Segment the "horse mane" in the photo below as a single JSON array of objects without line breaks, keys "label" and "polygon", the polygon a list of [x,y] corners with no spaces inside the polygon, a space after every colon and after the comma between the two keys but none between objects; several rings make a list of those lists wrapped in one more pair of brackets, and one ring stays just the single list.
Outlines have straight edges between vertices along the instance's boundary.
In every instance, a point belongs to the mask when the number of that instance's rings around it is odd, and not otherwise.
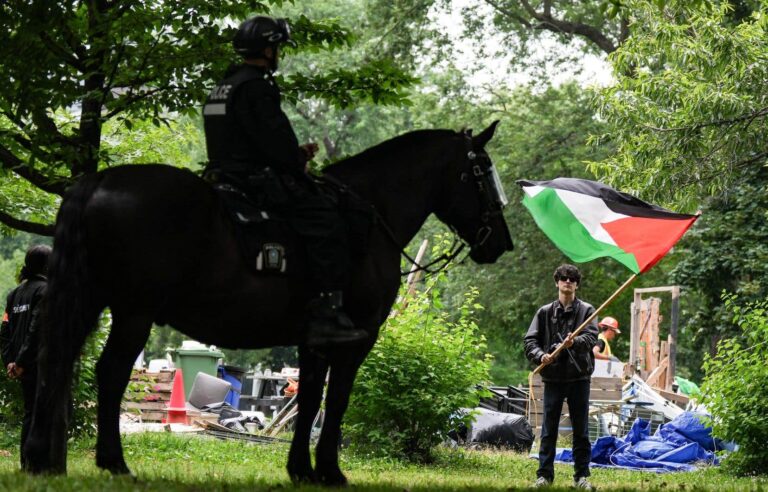
[{"label": "horse mane", "polygon": [[336,162],[326,168],[326,171],[330,171],[334,174],[346,171],[352,168],[358,168],[363,165],[371,165],[383,158],[417,145],[423,145],[425,141],[438,138],[448,138],[456,136],[457,132],[446,129],[425,129],[408,132],[392,138],[367,149],[360,153],[347,157]]}]

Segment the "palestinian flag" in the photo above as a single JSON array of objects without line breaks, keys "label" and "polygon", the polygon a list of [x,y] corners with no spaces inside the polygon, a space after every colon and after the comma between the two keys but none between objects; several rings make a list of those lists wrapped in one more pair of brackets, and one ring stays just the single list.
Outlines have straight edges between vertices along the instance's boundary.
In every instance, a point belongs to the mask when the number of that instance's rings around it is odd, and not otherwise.
[{"label": "palestinian flag", "polygon": [[674,213],[594,181],[570,178],[559,178],[549,181],[517,181],[525,193],[523,203],[533,216],[538,226],[562,252],[575,262],[585,262],[601,257],[610,257],[621,263],[636,274],[644,273],[659,261],[694,223],[698,216]]}]

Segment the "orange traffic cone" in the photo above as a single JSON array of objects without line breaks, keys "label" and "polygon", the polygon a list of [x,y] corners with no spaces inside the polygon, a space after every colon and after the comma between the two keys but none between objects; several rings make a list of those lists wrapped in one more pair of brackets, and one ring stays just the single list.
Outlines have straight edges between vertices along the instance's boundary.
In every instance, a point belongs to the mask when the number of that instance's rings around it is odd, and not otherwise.
[{"label": "orange traffic cone", "polygon": [[187,417],[185,403],[185,396],[182,369],[178,368],[176,371],[174,378],[170,401],[167,410],[167,418],[165,419],[165,423],[178,423],[187,424]]}]

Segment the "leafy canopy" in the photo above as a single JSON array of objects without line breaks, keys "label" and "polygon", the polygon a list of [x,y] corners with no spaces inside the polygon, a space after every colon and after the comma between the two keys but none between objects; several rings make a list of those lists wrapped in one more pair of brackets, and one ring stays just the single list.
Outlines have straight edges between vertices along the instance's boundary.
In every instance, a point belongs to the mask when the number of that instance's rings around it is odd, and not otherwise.
[{"label": "leafy canopy", "polygon": [[674,282],[684,286],[695,302],[686,303],[681,318],[684,322],[686,343],[695,349],[688,353],[678,354],[678,360],[682,360],[689,367],[698,368],[705,352],[713,352],[715,342],[721,338],[739,335],[740,331],[733,322],[731,310],[721,299],[723,290],[736,295],[742,303],[753,302],[768,298],[768,284],[765,280],[765,266],[768,262],[768,194],[764,193],[768,185],[768,168],[758,168],[745,172],[743,181],[736,184],[727,194],[706,201],[701,218],[676,249],[681,260],[670,274]]},{"label": "leafy canopy", "polygon": [[[229,43],[239,21],[253,14],[268,14],[285,3],[281,0],[236,0],[168,2],[158,0],[117,2],[72,0],[63,2],[13,0],[0,4],[0,79],[8,81],[8,86],[0,95],[0,171],[6,177],[0,197],[0,221],[10,227],[40,234],[51,234],[50,222],[57,198],[80,175],[114,164],[114,156],[104,144],[104,124],[113,120],[130,132],[137,121],[149,121],[157,126],[170,121],[179,114],[195,115],[209,88],[230,63],[237,61]],[[389,61],[373,58],[353,67],[344,67],[313,76],[285,73],[282,78],[289,98],[320,97],[343,107],[365,99],[385,103],[400,102],[413,79]],[[291,19],[300,48],[309,51],[343,49],[352,43],[351,31],[332,20],[313,21],[300,14]]]},{"label": "leafy canopy", "polygon": [[763,10],[738,23],[731,21],[729,4],[699,3],[668,1],[662,10],[649,0],[633,0],[627,3],[633,10],[632,35],[610,58],[619,82],[598,94],[601,116],[608,122],[609,130],[595,139],[595,143],[614,142],[619,149],[615,156],[592,164],[593,171],[621,189],[640,193],[649,200],[684,205],[691,210],[702,197],[723,192],[744,176],[744,171],[765,165],[768,154],[765,144],[768,133],[768,104],[765,100],[765,81],[768,76],[768,17]]}]

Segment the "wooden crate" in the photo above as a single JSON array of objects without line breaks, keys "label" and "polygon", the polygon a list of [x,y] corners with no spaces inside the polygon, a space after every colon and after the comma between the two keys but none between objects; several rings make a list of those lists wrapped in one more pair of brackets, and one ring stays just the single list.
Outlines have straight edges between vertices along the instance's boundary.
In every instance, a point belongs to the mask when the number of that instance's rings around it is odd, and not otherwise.
[{"label": "wooden crate", "polygon": [[[617,402],[621,400],[623,382],[621,378],[599,377],[593,377],[591,381],[590,390],[590,402]],[[540,376],[536,375],[533,380],[533,385],[532,389],[534,398],[533,404],[529,398],[527,405],[527,414],[529,422],[534,431],[535,437],[539,439],[543,420],[543,413],[544,407],[543,402],[544,386]],[[569,416],[568,403],[564,403],[558,430],[559,435],[564,436],[572,434],[572,425]]]}]

